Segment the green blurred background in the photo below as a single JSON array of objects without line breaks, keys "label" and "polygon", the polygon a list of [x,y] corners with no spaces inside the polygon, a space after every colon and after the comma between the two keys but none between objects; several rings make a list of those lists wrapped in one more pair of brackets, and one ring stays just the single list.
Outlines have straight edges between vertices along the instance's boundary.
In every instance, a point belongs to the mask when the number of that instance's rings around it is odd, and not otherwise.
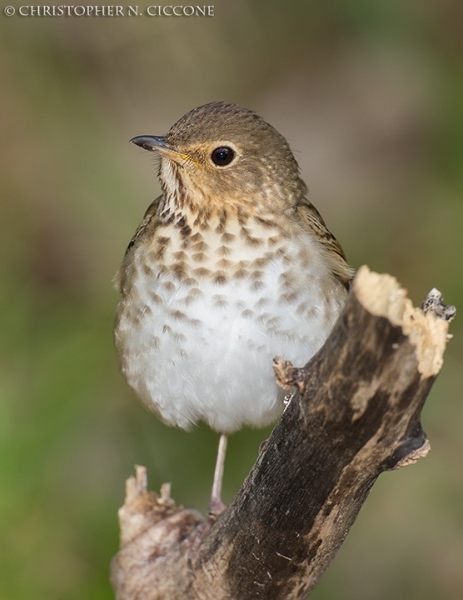
[{"label": "green blurred background", "polygon": [[[189,434],[163,426],[134,400],[118,372],[112,344],[112,323],[118,297],[110,284],[126,246],[144,210],[159,190],[152,156],[126,143],[136,134],[164,134],[172,123],[192,107],[214,100],[226,100],[256,109],[291,141],[315,203],[344,247],[351,263],[396,275],[417,305],[433,285],[442,291],[446,301],[462,307],[463,150],[463,6],[460,0],[326,0],[322,1],[216,0],[214,18],[80,18],[0,17],[1,200],[0,205],[1,278],[0,291],[0,600],[102,600],[112,598],[107,565],[118,548],[117,510],[124,498],[124,483],[136,463],[148,466],[151,490],[170,480],[176,502],[206,509],[218,437],[203,426]],[[455,320],[443,370],[424,409],[423,420],[433,451],[415,466],[381,475],[343,547],[311,598],[355,600],[454,600],[463,598],[463,485],[462,316]],[[258,445],[270,432],[247,430],[231,438],[225,474],[225,500],[230,502],[256,457]]]}]

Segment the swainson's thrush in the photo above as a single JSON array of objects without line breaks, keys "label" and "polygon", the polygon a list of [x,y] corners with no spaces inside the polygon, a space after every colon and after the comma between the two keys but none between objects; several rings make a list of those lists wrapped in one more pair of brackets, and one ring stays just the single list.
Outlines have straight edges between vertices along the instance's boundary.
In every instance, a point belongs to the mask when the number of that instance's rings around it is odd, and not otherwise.
[{"label": "swainson's thrush", "polygon": [[123,375],[143,404],[167,424],[189,429],[201,419],[221,435],[210,508],[212,514],[221,508],[220,492],[227,435],[245,426],[262,427],[276,419],[283,410],[284,393],[275,384],[271,358],[279,355],[298,365],[304,364],[322,345],[343,307],[352,273],[342,249],[307,196],[307,187],[300,178],[298,165],[285,138],[254,112],[232,104],[216,102],[192,110],[175,123],[165,136],[139,136],[130,141],[158,155],[162,194],[150,206],[129,245],[117,276],[117,286],[121,294],[115,326],[115,342]]}]

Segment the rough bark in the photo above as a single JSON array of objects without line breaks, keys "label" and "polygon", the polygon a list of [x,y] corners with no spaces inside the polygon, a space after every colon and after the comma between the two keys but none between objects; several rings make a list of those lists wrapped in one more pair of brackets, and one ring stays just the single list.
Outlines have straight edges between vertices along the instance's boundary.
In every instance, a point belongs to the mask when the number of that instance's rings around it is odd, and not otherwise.
[{"label": "rough bark", "polygon": [[280,600],[303,599],[316,584],[341,545],[376,479],[381,472],[410,464],[428,453],[429,444],[420,422],[420,414],[427,395],[442,365],[449,321],[456,311],[443,305],[440,293],[433,289],[423,303],[423,310],[414,308],[393,277],[371,273],[363,266],[357,274],[344,310],[324,346],[303,369],[276,358],[274,366],[280,385],[296,391],[232,504],[214,521],[206,519],[196,511],[175,506],[165,486],[160,497],[146,489],[146,471],[138,466],[136,478],[128,479],[126,502],[119,512],[121,531],[121,549],[112,562],[112,581],[118,600]]}]

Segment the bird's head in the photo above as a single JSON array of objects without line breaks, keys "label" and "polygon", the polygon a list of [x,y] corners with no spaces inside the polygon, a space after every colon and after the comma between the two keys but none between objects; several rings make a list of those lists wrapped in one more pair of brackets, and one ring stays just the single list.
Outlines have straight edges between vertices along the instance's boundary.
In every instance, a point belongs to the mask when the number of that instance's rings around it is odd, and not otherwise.
[{"label": "bird's head", "polygon": [[300,178],[298,166],[286,139],[258,115],[252,111],[233,104],[215,102],[194,109],[177,121],[165,136],[137,136],[130,141],[147,150],[155,152],[160,156],[159,176],[167,204],[182,208],[184,203],[194,210],[230,209],[237,206],[249,213],[258,213],[262,209],[280,211],[289,208],[306,190],[305,185]]}]

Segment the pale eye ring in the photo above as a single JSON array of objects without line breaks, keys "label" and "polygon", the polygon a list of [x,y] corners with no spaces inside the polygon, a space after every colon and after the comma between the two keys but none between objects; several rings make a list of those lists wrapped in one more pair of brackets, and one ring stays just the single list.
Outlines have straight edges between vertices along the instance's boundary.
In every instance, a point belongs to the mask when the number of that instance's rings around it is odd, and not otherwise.
[{"label": "pale eye ring", "polygon": [[222,146],[213,150],[211,154],[211,159],[215,165],[221,167],[229,165],[235,157],[235,151],[231,148],[227,146]]}]

